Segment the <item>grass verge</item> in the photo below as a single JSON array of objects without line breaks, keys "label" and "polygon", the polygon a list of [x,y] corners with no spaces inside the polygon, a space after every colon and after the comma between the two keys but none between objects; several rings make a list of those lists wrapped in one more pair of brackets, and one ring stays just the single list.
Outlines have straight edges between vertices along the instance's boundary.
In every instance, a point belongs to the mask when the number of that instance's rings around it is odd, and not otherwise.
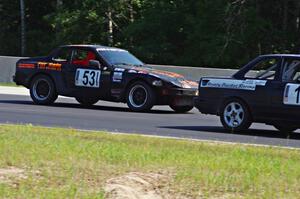
[{"label": "grass verge", "polygon": [[0,86],[8,86],[13,87],[17,87],[19,86],[14,83],[15,82],[8,83],[0,82]]},{"label": "grass verge", "polygon": [[267,147],[255,147],[240,145],[231,145],[144,137],[132,135],[114,135],[102,132],[80,132],[76,130],[56,128],[52,129],[26,125],[0,125],[0,168],[15,167],[27,171],[27,177],[16,180],[12,179],[12,183],[1,182],[0,175],[0,198],[104,198],[103,187],[107,179],[125,174],[129,172],[141,172],[168,171],[174,173],[173,180],[169,183],[170,189],[175,193],[193,198],[250,198],[299,198],[300,190],[300,151]]}]

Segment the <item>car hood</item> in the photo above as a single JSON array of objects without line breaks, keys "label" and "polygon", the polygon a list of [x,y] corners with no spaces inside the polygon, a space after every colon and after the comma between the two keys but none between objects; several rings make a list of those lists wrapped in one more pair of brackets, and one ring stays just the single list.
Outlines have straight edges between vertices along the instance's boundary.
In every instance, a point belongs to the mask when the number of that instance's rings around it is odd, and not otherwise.
[{"label": "car hood", "polygon": [[183,75],[172,72],[154,69],[150,67],[144,67],[146,66],[140,67],[135,67],[123,66],[119,68],[124,68],[127,73],[133,73],[144,74],[155,77],[167,82],[171,83],[176,86],[178,87],[185,88],[198,88],[198,83],[195,81],[187,80]]}]

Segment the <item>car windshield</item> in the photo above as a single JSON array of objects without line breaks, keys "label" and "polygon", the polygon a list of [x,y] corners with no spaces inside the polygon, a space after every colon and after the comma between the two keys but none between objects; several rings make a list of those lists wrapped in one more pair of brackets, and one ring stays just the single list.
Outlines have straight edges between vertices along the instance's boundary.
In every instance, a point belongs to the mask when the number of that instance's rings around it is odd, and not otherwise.
[{"label": "car windshield", "polygon": [[142,62],[130,53],[128,51],[120,49],[116,49],[104,48],[102,49],[97,49],[98,51],[107,62],[112,65],[127,65],[138,66],[142,66],[145,64]]}]

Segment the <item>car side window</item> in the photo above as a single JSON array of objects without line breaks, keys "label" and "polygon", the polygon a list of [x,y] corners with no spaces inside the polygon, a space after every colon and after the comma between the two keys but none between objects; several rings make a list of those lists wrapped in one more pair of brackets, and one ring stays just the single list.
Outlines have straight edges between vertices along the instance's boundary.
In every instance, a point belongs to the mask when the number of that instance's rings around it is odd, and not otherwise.
[{"label": "car side window", "polygon": [[298,59],[288,58],[284,60],[283,69],[282,81],[287,82],[296,82],[297,80],[300,76],[300,60]]},{"label": "car side window", "polygon": [[259,62],[250,70],[245,74],[245,78],[250,78],[268,80],[274,80],[280,63],[279,59],[273,58],[268,58]]},{"label": "car side window", "polygon": [[52,59],[53,61],[65,63],[69,62],[71,58],[71,53],[73,52],[69,49],[64,49],[64,48],[60,50]]},{"label": "car side window", "polygon": [[78,66],[85,66],[85,67],[89,66],[89,61],[91,60],[95,60],[96,58],[96,56],[94,52],[85,50],[74,50],[73,53],[72,64]]}]

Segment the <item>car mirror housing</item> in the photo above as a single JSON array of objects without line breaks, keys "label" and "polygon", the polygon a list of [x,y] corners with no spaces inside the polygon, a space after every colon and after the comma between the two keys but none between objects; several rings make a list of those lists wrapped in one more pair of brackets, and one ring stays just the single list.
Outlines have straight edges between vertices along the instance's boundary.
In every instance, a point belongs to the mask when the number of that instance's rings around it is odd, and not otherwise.
[{"label": "car mirror housing", "polygon": [[100,69],[101,67],[101,65],[99,61],[97,60],[90,60],[89,62],[89,66],[95,67]]}]

